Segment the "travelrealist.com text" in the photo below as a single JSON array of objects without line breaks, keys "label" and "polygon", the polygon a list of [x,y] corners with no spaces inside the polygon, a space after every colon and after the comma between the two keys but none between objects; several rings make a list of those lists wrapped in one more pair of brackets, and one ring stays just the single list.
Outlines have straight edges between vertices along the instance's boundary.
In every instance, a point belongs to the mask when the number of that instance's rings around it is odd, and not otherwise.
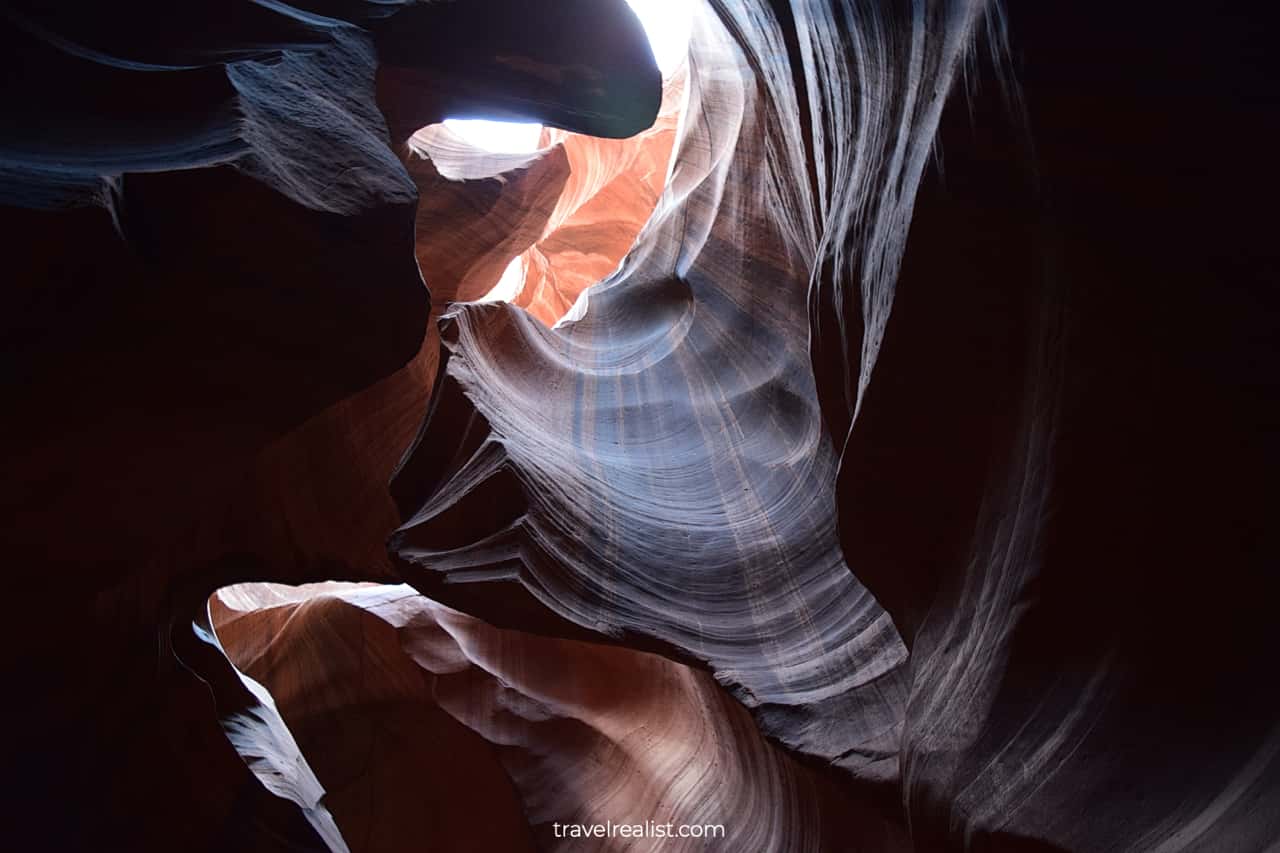
[{"label": "travelrealist.com text", "polygon": [[642,823],[616,823],[610,822],[589,824],[563,823],[553,822],[553,834],[557,838],[725,838],[725,830],[723,825],[715,824],[683,824],[661,823],[647,820]]}]

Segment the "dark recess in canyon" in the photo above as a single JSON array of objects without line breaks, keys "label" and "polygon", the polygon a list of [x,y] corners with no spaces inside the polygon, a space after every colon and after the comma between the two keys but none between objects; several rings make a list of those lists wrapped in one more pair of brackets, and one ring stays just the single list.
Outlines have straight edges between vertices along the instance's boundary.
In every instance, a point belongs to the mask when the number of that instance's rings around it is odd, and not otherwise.
[{"label": "dark recess in canyon", "polygon": [[[695,0],[688,63],[665,80],[625,0],[252,0],[108,3],[5,1],[0,188],[5,408],[0,543],[12,581],[3,642],[3,848],[19,851],[921,851],[1270,851],[1280,848],[1280,693],[1274,673],[1280,413],[1280,244],[1275,237],[1280,100],[1271,22],[1258,9],[982,0]],[[520,156],[479,151],[439,123],[469,116],[542,122],[540,149]],[[606,822],[724,824],[724,839],[568,841],[553,824]],[[512,302],[479,302],[517,256],[526,276]]]}]

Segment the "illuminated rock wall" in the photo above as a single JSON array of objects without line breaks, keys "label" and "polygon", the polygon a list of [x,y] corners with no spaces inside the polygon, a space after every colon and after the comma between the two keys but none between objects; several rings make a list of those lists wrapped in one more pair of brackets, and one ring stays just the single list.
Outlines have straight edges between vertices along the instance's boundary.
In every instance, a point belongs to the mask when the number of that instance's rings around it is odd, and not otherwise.
[{"label": "illuminated rock wall", "polygon": [[[1277,88],[1265,22],[1212,10],[934,0],[907,5],[853,0],[718,0],[698,8],[686,75],[663,86],[638,23],[621,0],[130,4],[21,3],[3,10],[5,122],[0,132],[0,221],[6,232],[3,543],[16,604],[5,621],[6,849],[78,851],[570,850],[554,824],[645,820],[724,824],[726,851],[1268,851],[1280,837],[1280,698],[1272,682],[1277,430],[1277,256],[1267,206],[1276,193]],[[486,156],[426,127],[466,114],[526,119],[551,127],[534,155]],[[521,253],[529,274],[514,304],[475,303]]]}]

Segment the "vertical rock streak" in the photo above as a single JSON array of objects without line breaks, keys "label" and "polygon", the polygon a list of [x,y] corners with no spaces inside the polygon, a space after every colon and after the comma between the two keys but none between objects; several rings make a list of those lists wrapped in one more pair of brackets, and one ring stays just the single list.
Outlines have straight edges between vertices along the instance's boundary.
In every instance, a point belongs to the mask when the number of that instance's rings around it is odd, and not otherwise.
[{"label": "vertical rock streak", "polygon": [[[875,196],[878,186],[864,185],[859,202],[845,198],[849,165],[814,188],[793,132],[812,133],[812,144],[852,163],[841,115],[804,127],[787,53],[769,52],[788,37],[769,8],[737,4],[697,20],[691,52],[688,101],[669,189],[618,273],[586,293],[584,315],[547,331],[514,307],[458,305],[444,320],[447,363],[434,411],[394,483],[407,518],[392,543],[405,577],[429,595],[500,624],[574,636],[586,631],[705,664],[755,713],[765,731],[797,749],[834,761],[866,779],[895,779],[896,730],[902,718],[904,649],[885,613],[842,563],[834,537],[835,455],[824,430],[809,362],[808,288],[827,245],[856,237],[830,228]],[[929,149],[929,108],[902,107],[911,151],[900,150],[899,127],[874,126],[888,152],[866,141],[857,168],[888,177],[898,195],[909,195],[910,171]],[[816,20],[800,17],[811,51],[838,52],[848,35],[836,8]],[[810,97],[845,107],[853,75],[838,64],[830,76],[809,69]],[[877,69],[875,99],[917,80],[923,70]],[[458,425],[479,416],[483,437],[460,449]],[[910,212],[908,199],[874,214],[899,222]],[[940,103],[947,81],[940,78],[929,94]],[[879,224],[871,240],[886,253],[884,230]],[[867,261],[876,271],[893,260]],[[930,59],[943,67],[956,56]]]}]

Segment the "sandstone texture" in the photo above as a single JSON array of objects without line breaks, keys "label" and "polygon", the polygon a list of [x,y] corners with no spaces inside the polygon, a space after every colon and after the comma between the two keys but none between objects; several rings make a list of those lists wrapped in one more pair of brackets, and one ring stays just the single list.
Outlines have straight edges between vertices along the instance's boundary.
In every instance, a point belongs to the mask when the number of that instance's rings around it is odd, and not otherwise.
[{"label": "sandstone texture", "polygon": [[[1280,847],[1280,727],[1274,577],[1280,422],[1280,249],[1273,233],[1280,85],[1262,10],[980,0],[694,0],[687,61],[664,77],[625,0],[247,0],[105,4],[16,0],[1,8],[0,232],[5,235],[1,536],[15,603],[3,623],[4,850],[221,852],[602,851],[1267,853]],[[537,151],[483,152],[442,122],[477,117],[542,123]],[[724,837],[572,839],[565,824],[723,825]],[[494,295],[513,259],[520,274],[503,301]]]}]

